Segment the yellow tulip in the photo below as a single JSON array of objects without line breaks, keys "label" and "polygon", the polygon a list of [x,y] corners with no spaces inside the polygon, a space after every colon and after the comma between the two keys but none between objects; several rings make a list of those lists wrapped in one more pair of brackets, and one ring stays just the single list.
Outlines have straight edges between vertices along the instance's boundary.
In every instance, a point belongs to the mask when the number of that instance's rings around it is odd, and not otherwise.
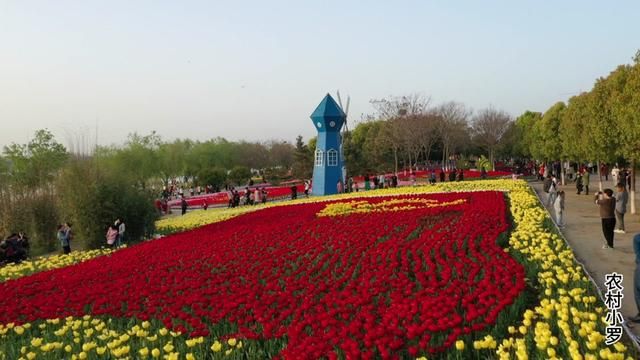
[{"label": "yellow tulip", "polygon": [[211,349],[213,352],[217,352],[221,351],[222,347],[222,344],[218,341],[217,340],[212,344]]}]

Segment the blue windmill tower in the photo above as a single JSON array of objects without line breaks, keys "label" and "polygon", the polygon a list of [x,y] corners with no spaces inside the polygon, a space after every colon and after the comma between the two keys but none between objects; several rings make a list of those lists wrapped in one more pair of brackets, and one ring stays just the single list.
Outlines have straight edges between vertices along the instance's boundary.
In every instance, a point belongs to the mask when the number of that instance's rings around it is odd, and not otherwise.
[{"label": "blue windmill tower", "polygon": [[337,193],[337,185],[340,180],[344,186],[343,171],[342,144],[340,131],[346,120],[346,115],[342,109],[328,93],[315,110],[310,116],[318,132],[316,149],[314,156],[314,164],[312,190],[312,195],[328,195]]}]

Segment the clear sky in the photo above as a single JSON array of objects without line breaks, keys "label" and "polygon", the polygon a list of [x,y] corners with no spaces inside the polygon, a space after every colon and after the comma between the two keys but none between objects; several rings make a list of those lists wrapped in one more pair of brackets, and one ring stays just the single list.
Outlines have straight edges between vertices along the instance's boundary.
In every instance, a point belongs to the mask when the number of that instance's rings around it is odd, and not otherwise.
[{"label": "clear sky", "polygon": [[457,100],[477,109],[491,105],[505,110],[515,116],[528,109],[542,112],[555,102],[590,88],[597,77],[605,76],[619,64],[628,63],[640,45],[640,1],[476,1],[246,1],[115,1],[57,1],[0,0],[0,146],[14,142],[25,143],[36,129],[49,128],[64,143],[81,133],[94,138],[96,127],[100,144],[122,143],[129,132],[148,133],[155,129],[164,139],[185,138],[204,140],[219,136],[231,139],[265,140],[274,138],[292,141],[298,133],[307,138],[316,134],[309,116],[327,92],[351,96],[350,119],[355,121],[371,111],[369,99],[417,92],[432,97],[434,102]]}]

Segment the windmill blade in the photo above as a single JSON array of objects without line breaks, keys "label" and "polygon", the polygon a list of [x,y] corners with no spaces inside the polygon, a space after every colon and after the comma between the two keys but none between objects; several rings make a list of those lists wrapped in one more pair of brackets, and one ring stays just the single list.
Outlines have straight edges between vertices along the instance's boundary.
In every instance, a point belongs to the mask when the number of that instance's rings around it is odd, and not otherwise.
[{"label": "windmill blade", "polygon": [[339,90],[337,90],[337,93],[338,103],[341,109],[344,109],[341,101],[341,98]]},{"label": "windmill blade", "polygon": [[348,96],[347,99],[345,113],[346,116],[348,117],[350,102],[350,96]]}]

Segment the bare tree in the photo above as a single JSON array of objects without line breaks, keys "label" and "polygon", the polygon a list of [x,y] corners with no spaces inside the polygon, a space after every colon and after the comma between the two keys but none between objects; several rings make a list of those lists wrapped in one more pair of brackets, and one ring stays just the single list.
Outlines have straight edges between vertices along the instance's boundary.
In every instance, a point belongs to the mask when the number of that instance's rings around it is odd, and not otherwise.
[{"label": "bare tree", "polygon": [[385,120],[425,113],[427,110],[431,102],[431,98],[420,94],[415,93],[406,96],[382,98],[383,99],[372,99],[370,102],[376,111],[379,119]]},{"label": "bare tree", "polygon": [[472,125],[475,139],[477,143],[488,151],[489,156],[493,169],[495,169],[495,153],[512,120],[509,114],[504,111],[489,107],[478,112],[478,113],[473,119],[473,123]]},{"label": "bare tree", "polygon": [[471,111],[464,104],[455,102],[448,102],[436,107],[435,112],[440,120],[436,122],[439,137],[442,144],[443,164],[445,164],[451,153],[455,153],[456,149],[468,136],[468,119],[471,115]]},{"label": "bare tree", "polygon": [[432,110],[417,116],[416,121],[416,125],[414,129],[414,135],[417,139],[419,150],[424,153],[424,158],[427,162],[430,157],[433,147],[439,139],[438,127],[441,119],[435,111]]},{"label": "bare tree", "polygon": [[426,97],[420,94],[415,93],[406,96],[396,97],[391,97],[369,101],[376,110],[376,118],[388,121],[385,127],[383,143],[391,148],[394,154],[395,172],[398,172],[398,158],[400,150],[404,150],[404,155],[408,157],[410,166],[416,164],[420,154],[424,148],[424,140],[428,138],[428,134],[422,131],[426,120],[425,115],[427,112],[431,101],[430,97]]}]

